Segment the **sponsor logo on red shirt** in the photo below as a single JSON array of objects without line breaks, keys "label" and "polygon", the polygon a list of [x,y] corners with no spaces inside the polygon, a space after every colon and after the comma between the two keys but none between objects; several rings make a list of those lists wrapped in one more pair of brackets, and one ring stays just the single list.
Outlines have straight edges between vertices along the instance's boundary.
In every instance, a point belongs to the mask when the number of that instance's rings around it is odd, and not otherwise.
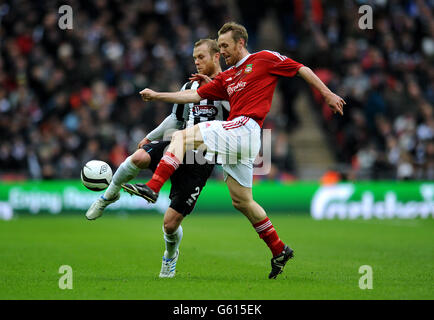
[{"label": "sponsor logo on red shirt", "polygon": [[244,89],[247,83],[243,81],[241,81],[235,84],[232,84],[227,87],[227,92],[230,97],[234,92],[240,91]]},{"label": "sponsor logo on red shirt", "polygon": [[198,116],[213,117],[217,115],[218,111],[218,109],[213,105],[194,105],[193,108],[193,114],[194,116]]}]

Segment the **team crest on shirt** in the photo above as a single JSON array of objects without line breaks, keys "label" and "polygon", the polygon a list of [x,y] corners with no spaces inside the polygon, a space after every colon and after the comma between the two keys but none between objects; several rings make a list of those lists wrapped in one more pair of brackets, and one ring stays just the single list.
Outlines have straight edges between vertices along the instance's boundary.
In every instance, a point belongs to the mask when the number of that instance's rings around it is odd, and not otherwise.
[{"label": "team crest on shirt", "polygon": [[252,72],[253,64],[248,64],[245,69],[244,72],[244,73],[248,73]]}]

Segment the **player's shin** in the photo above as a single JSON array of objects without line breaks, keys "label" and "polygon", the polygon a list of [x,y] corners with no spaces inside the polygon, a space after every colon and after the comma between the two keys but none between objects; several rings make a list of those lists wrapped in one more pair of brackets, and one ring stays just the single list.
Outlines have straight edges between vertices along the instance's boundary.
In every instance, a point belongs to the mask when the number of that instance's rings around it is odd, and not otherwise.
[{"label": "player's shin", "polygon": [[175,155],[168,151],[164,155],[161,159],[153,175],[151,180],[146,183],[147,186],[155,192],[158,193],[164,184],[171,176],[180,165],[180,161]]},{"label": "player's shin", "polygon": [[103,196],[106,199],[111,199],[115,197],[119,193],[122,184],[127,182],[131,180],[137,176],[141,169],[134,164],[132,160],[132,156],[128,156],[125,160],[119,167],[116,171],[110,184],[105,192]]},{"label": "player's shin", "polygon": [[285,244],[281,241],[269,218],[267,216],[265,219],[253,225],[259,236],[265,242],[272,252],[273,256],[280,254],[284,248]]},{"label": "player's shin", "polygon": [[166,249],[164,255],[165,258],[170,259],[174,257],[179,247],[181,240],[182,240],[183,232],[182,226],[180,225],[177,230],[173,233],[169,234],[164,231],[164,226],[163,228],[165,244]]}]

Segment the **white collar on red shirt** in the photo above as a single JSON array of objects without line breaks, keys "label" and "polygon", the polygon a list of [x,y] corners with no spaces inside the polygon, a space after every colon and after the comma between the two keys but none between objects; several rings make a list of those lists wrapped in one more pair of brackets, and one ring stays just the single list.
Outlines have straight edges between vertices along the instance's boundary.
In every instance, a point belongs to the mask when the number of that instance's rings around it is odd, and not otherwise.
[{"label": "white collar on red shirt", "polygon": [[251,54],[246,55],[243,59],[242,59],[238,62],[237,63],[235,66],[237,68],[245,62]]}]

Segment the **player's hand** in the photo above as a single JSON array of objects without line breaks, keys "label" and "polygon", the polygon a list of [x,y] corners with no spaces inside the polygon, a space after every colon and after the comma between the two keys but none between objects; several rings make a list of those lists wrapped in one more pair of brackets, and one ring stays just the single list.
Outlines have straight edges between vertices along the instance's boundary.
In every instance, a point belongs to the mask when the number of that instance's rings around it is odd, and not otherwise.
[{"label": "player's hand", "polygon": [[138,149],[140,149],[145,145],[151,142],[151,140],[150,140],[145,137],[145,138],[142,139],[138,144]]},{"label": "player's hand", "polygon": [[324,95],[325,101],[333,111],[335,113],[339,112],[342,116],[343,114],[343,107],[346,103],[341,97],[331,92],[328,94]]},{"label": "player's hand", "polygon": [[191,81],[198,81],[200,85],[202,85],[210,82],[213,80],[208,76],[203,74],[197,73],[196,74],[192,74],[190,78],[188,79]]},{"label": "player's hand", "polygon": [[155,99],[157,93],[151,89],[145,88],[144,90],[140,91],[140,95],[141,95],[143,101],[151,101]]}]

